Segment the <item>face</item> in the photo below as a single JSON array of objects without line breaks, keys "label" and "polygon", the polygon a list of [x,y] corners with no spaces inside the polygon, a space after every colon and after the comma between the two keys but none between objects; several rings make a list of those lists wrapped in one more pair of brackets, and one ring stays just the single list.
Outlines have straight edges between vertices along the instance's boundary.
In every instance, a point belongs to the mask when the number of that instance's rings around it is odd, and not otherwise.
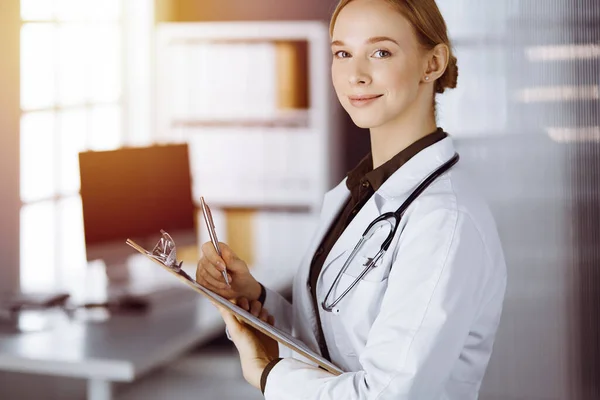
[{"label": "face", "polygon": [[353,0],[341,10],[335,23],[332,35],[332,81],[339,100],[356,125],[362,128],[375,128],[386,125],[403,115],[417,99],[424,72],[424,53],[419,45],[411,24],[405,17],[383,0]]}]

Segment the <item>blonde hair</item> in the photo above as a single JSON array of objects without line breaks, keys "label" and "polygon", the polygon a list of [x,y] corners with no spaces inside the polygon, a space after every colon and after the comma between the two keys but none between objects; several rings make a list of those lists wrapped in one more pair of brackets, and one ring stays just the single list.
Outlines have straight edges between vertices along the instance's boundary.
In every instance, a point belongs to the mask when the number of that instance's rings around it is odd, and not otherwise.
[{"label": "blonde hair", "polygon": [[[413,27],[419,42],[425,49],[430,50],[439,44],[444,44],[448,46],[450,52],[447,67],[444,73],[435,83],[435,93],[442,93],[448,88],[452,89],[457,86],[458,74],[457,58],[454,56],[450,40],[448,36],[446,23],[435,1],[436,0],[385,0],[406,18],[410,22]],[[330,24],[330,35],[333,35],[333,31],[335,23],[339,14],[344,7],[353,0],[340,0],[333,13]]]}]

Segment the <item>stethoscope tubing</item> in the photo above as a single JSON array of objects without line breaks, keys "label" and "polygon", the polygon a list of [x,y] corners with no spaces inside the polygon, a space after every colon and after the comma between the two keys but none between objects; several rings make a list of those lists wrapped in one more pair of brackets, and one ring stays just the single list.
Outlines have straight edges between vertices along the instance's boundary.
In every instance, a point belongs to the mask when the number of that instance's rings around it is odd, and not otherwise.
[{"label": "stethoscope tubing", "polygon": [[[453,157],[439,167],[420,183],[419,185],[395,212],[384,213],[371,222],[365,230],[362,236],[338,273],[321,304],[324,310],[328,312],[332,312],[336,306],[360,281],[370,270],[376,266],[377,262],[381,259],[388,249],[395,235],[401,219],[405,211],[424,190],[432,183],[456,164],[460,158],[457,152]],[[382,244],[380,249],[372,260],[367,263],[365,267],[348,288],[331,303],[327,306],[327,300],[354,258],[360,247],[365,240],[368,233],[376,223],[389,219],[394,217],[395,223],[386,239]]]}]

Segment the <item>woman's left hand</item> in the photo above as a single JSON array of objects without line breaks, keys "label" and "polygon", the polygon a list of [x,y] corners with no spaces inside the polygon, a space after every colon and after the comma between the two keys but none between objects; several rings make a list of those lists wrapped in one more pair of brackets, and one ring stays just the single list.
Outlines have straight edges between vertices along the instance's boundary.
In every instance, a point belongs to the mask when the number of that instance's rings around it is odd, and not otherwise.
[{"label": "woman's left hand", "polygon": [[[231,338],[239,352],[243,374],[244,377],[248,383],[260,390],[260,383],[262,374],[265,367],[273,360],[277,358],[279,354],[278,343],[273,339],[240,320],[236,316],[226,309],[220,306],[217,306],[225,322]],[[270,315],[266,309],[262,308],[262,304],[257,301],[249,301],[245,298],[239,298],[236,303],[239,306],[269,324],[274,326],[274,317]]]}]

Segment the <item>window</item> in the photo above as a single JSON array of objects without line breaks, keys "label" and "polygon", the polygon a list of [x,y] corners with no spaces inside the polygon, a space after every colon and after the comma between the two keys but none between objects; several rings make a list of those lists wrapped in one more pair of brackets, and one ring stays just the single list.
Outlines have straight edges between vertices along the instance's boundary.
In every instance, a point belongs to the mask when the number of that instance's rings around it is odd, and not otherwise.
[{"label": "window", "polygon": [[[86,265],[79,188],[78,152],[89,150],[110,150],[131,142],[124,133],[131,129],[131,121],[126,118],[125,111],[134,108],[126,102],[131,88],[125,85],[128,76],[127,65],[134,64],[125,49],[132,36],[132,18],[148,18],[149,13],[136,13],[131,4],[148,8],[149,2],[116,0],[21,0],[21,181],[21,286],[23,290],[41,290],[65,284],[76,270]],[[150,35],[146,34],[141,41],[140,48],[149,47]],[[133,53],[142,58],[148,56],[137,48]],[[143,62],[149,70],[149,56]]]}]

